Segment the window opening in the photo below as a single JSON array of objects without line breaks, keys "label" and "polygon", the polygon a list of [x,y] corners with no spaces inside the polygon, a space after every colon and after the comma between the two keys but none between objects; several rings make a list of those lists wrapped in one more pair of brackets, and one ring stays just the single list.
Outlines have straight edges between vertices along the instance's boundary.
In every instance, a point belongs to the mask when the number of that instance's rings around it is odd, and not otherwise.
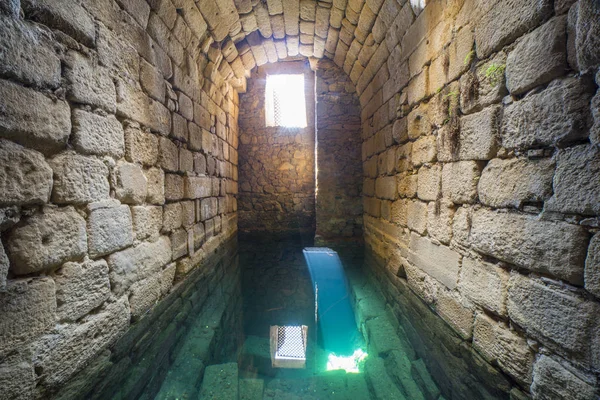
[{"label": "window opening", "polygon": [[303,128],[307,126],[306,108],[304,82],[304,74],[277,74],[275,75],[267,75],[265,97],[266,126],[275,127]]}]

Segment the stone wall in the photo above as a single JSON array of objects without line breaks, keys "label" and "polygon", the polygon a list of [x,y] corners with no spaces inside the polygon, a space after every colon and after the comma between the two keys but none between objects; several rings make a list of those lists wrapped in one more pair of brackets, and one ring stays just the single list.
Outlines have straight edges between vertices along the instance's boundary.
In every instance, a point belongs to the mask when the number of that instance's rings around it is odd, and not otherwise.
[{"label": "stone wall", "polygon": [[[423,10],[409,2],[384,2],[388,29],[374,45],[375,53],[367,65],[359,61],[368,44],[355,37],[343,55],[336,50],[335,62],[351,69],[350,76],[357,84],[362,110],[362,151],[364,174],[365,243],[383,260],[384,287],[390,285],[390,304],[402,300],[409,289],[445,320],[460,337],[461,345],[476,352],[503,372],[502,382],[518,397],[596,399],[600,366],[598,241],[600,194],[597,183],[600,171],[600,152],[598,145],[600,62],[598,50],[600,6],[597,1],[465,1],[429,1]],[[373,2],[366,1],[359,22]]]},{"label": "stone wall", "polygon": [[[315,223],[315,140],[314,111],[315,107],[314,84],[314,75],[307,61],[295,61],[260,67],[253,71],[246,92],[240,96],[240,112],[239,116],[240,132],[240,169],[239,226],[241,231],[286,232],[313,232]],[[267,75],[279,73],[294,74],[304,74],[307,118],[307,128],[266,127],[265,115],[265,88]]]},{"label": "stone wall", "polygon": [[361,142],[360,106],[354,85],[344,71],[335,65],[332,61],[324,59],[317,64],[316,79],[317,108],[316,112],[317,124],[317,186],[316,209],[316,234],[324,240],[339,238],[362,238],[362,170],[360,146]]},{"label": "stone wall", "polygon": [[224,55],[211,47],[213,41],[194,2],[178,1],[179,10],[168,1],[124,1],[102,0],[89,2],[12,0],[0,5],[0,196],[0,398],[48,398],[97,357],[110,359],[113,344],[132,326],[138,326],[155,304],[169,293],[174,282],[181,280],[236,231],[237,153],[237,92],[225,79],[227,71],[219,70]]}]

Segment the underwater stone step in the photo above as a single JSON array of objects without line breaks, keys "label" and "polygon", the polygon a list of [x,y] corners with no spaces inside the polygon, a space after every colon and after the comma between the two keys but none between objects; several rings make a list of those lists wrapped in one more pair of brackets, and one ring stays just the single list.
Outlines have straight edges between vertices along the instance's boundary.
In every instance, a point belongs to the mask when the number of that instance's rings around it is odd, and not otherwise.
[{"label": "underwater stone step", "polygon": [[402,342],[400,341],[394,328],[390,322],[384,316],[380,316],[369,320],[365,323],[366,329],[366,334],[369,353],[376,355],[381,355],[393,350],[403,350]]},{"label": "underwater stone step", "polygon": [[262,400],[263,396],[264,385],[264,381],[261,379],[239,379],[239,400]]},{"label": "underwater stone step", "polygon": [[412,368],[411,360],[407,356],[404,351],[392,350],[385,359],[385,366],[390,375],[399,385],[408,398],[412,400],[424,400],[425,398],[419,387],[412,376],[411,372]]},{"label": "underwater stone step", "polygon": [[439,398],[441,393],[438,387],[434,382],[431,377],[422,359],[419,359],[412,362],[411,374],[413,378],[417,383],[421,389],[422,392],[427,400],[435,400]]},{"label": "underwater stone step", "polygon": [[220,364],[209,366],[206,368],[199,399],[206,400],[234,400],[238,399],[238,367],[237,363],[229,363],[225,364]]},{"label": "underwater stone step", "polygon": [[368,381],[374,392],[376,399],[385,400],[389,399],[402,400],[406,399],[399,389],[387,373],[383,358],[370,356],[365,363],[365,369]]}]

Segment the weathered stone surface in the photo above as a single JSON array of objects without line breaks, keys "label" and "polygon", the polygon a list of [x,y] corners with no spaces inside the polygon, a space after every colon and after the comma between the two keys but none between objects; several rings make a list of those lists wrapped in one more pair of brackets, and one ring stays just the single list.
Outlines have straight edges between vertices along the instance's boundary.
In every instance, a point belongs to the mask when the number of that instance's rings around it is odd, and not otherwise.
[{"label": "weathered stone surface", "polygon": [[481,312],[476,315],[473,337],[473,344],[476,350],[480,352],[489,362],[496,363],[507,373],[514,378],[520,383],[527,387],[531,382],[534,357],[534,353],[529,347],[525,338],[520,336],[514,331],[509,329],[503,323],[495,321]]},{"label": "weathered stone surface", "polygon": [[67,34],[89,47],[94,47],[95,41],[95,30],[94,21],[81,5],[68,2],[58,2],[51,0],[21,0],[22,7],[28,17],[47,26],[61,31]]},{"label": "weathered stone surface", "polygon": [[574,141],[587,138],[589,125],[589,103],[593,93],[593,87],[585,79],[571,78],[566,78],[552,82],[542,93],[531,95],[506,107],[504,111],[501,136],[503,146],[510,149],[519,149],[568,143]]},{"label": "weathered stone surface", "polygon": [[165,174],[165,199],[169,201],[177,201],[183,199],[184,191],[184,181],[182,176],[174,174]]},{"label": "weathered stone surface", "polygon": [[71,116],[69,105],[64,101],[59,100],[55,101],[44,95],[31,89],[20,86],[8,81],[0,80],[0,96],[3,100],[3,104],[0,110],[0,137],[9,139],[28,147],[38,150],[45,154],[50,154],[56,152],[65,147],[71,130]]},{"label": "weathered stone surface", "polygon": [[455,204],[474,203],[477,198],[477,186],[481,171],[481,165],[475,161],[461,161],[457,162],[444,164],[442,172],[442,190],[443,196],[447,198]]},{"label": "weathered stone surface", "polygon": [[172,172],[177,172],[179,169],[179,151],[175,143],[167,138],[161,137],[159,139],[159,148],[158,161],[160,166],[167,171]]},{"label": "weathered stone surface", "polygon": [[108,256],[107,260],[110,270],[111,289],[118,295],[123,293],[134,283],[144,278],[157,271],[171,261],[171,244],[169,238],[165,236],[161,236],[154,242],[144,242],[137,246],[126,249]]},{"label": "weathered stone surface", "polygon": [[529,335],[549,345],[559,346],[569,352],[579,354],[582,359],[590,356],[588,352],[589,346],[586,339],[594,325],[598,310],[598,305],[591,301],[586,300],[567,288],[540,280],[513,273],[509,282],[507,309],[510,318],[520,326],[526,330]]},{"label": "weathered stone surface", "polygon": [[499,115],[502,107],[493,106],[485,109],[477,113],[462,117],[460,121],[460,131],[458,135],[450,129],[441,129],[438,139],[439,152],[438,157],[441,161],[470,160],[488,160],[494,157],[498,149],[498,139]]},{"label": "weathered stone surface", "polygon": [[437,245],[427,238],[422,237],[415,233],[411,233],[408,256],[408,260],[417,267],[443,284],[450,289],[456,288],[458,280],[460,255],[444,245]]},{"label": "weathered stone surface", "polygon": [[125,155],[128,161],[145,165],[152,165],[156,164],[158,157],[158,137],[148,132],[143,131],[137,127],[133,126],[128,126],[125,130],[124,134],[125,144]]},{"label": "weathered stone surface", "polygon": [[546,355],[541,355],[534,366],[534,377],[531,389],[532,394],[535,399],[545,400],[549,400],[562,398],[576,400],[583,400],[592,399],[596,396],[596,391],[593,385],[585,381],[570,371],[553,358]]},{"label": "weathered stone surface", "polygon": [[418,189],[417,194],[419,199],[427,201],[433,201],[437,200],[441,190],[441,174],[442,170],[441,166],[437,164],[431,167],[424,166],[419,169],[418,176]]},{"label": "weathered stone surface", "polygon": [[129,297],[129,303],[132,320],[139,320],[148,310],[154,306],[161,296],[161,290],[159,276],[158,274],[138,282],[134,283],[131,288],[131,294]]},{"label": "weathered stone surface", "polygon": [[572,7],[568,17],[571,18],[571,13],[575,14],[576,23],[574,29],[576,57],[578,66],[581,71],[588,71],[593,68],[600,66],[600,57],[597,50],[600,45],[600,25],[599,21],[600,13],[600,6],[595,0],[583,0]]},{"label": "weathered stone surface", "polygon": [[3,33],[0,38],[0,47],[4,50],[0,56],[0,75],[8,77],[38,87],[48,86],[54,88],[60,85],[60,61],[45,34],[34,25],[19,22],[18,18],[0,18],[0,28]]},{"label": "weathered stone surface", "polygon": [[445,244],[449,244],[452,237],[452,223],[455,212],[453,204],[445,201],[431,202],[428,204],[427,221],[427,231],[430,236]]},{"label": "weathered stone surface", "polygon": [[0,364],[0,398],[4,399],[19,400],[26,400],[34,398],[35,382],[35,375],[32,363],[27,357],[28,353],[23,355],[19,354],[4,359]]},{"label": "weathered stone surface", "polygon": [[9,141],[0,139],[0,206],[44,204],[49,201],[52,184],[52,170],[46,162],[41,154],[33,150],[29,150]]},{"label": "weathered stone surface", "polygon": [[548,199],[552,194],[552,182],[555,163],[552,159],[530,160],[519,158],[505,160],[499,159],[491,160],[484,169],[481,175],[478,186],[479,199],[484,204],[495,208],[506,207],[514,207],[519,208],[522,204],[527,202],[540,203]]},{"label": "weathered stone surface", "polygon": [[509,272],[496,265],[480,260],[476,260],[466,256],[462,261],[461,276],[459,288],[462,293],[474,302],[491,311],[501,316],[506,316],[506,308],[507,286],[509,278]]},{"label": "weathered stone surface", "polygon": [[489,11],[476,21],[475,30],[475,36],[477,55],[481,60],[508,43],[509,43],[539,24],[543,19],[552,13],[553,9],[551,1],[547,0],[532,2],[508,0],[503,0],[489,7]]},{"label": "weathered stone surface", "polygon": [[200,212],[200,220],[203,221],[213,218],[217,215],[218,207],[217,199],[213,197],[209,198],[201,199]]},{"label": "weathered stone surface", "polygon": [[115,86],[108,70],[98,64],[97,61],[86,57],[79,53],[71,50],[67,55],[65,62],[67,66],[65,70],[65,77],[70,84],[68,87],[67,95],[70,100],[76,103],[80,103],[102,108],[107,111],[114,113],[116,108],[116,93]]},{"label": "weathered stone surface", "polygon": [[88,364],[93,358],[123,335],[130,323],[130,314],[127,299],[124,298],[116,302],[108,304],[96,314],[89,315],[76,324],[57,325],[53,331],[43,337],[34,346],[34,365],[38,371],[42,371],[40,378],[43,386],[50,388],[57,388],[67,382],[69,378]]},{"label": "weathered stone surface", "polygon": [[212,192],[212,183],[210,177],[201,177],[186,176],[184,179],[184,195],[186,199],[191,199],[202,198],[211,196]]},{"label": "weathered stone surface", "polygon": [[11,231],[6,242],[6,250],[10,260],[11,270],[15,274],[22,275],[54,268],[66,262],[81,258],[87,252],[87,238],[84,219],[77,213],[73,207],[57,208],[47,207],[42,211],[25,220]]},{"label": "weathered stone surface", "polygon": [[147,94],[154,99],[162,103],[165,101],[166,87],[165,81],[159,70],[141,58],[140,63],[140,82],[142,87]]},{"label": "weathered stone surface", "polygon": [[147,202],[157,205],[161,205],[165,202],[164,189],[164,173],[162,169],[158,168],[151,168],[145,171],[144,171],[147,181]]},{"label": "weathered stone surface", "polygon": [[511,95],[518,95],[524,93],[533,88],[564,74],[567,68],[566,47],[566,16],[562,16],[553,19],[523,38],[508,56],[506,64],[506,83]]},{"label": "weathered stone surface", "polygon": [[[505,74],[502,70],[502,66],[506,65],[507,54],[503,52],[499,52],[492,58],[477,64],[475,71],[470,71],[462,75],[460,79],[460,103],[462,112],[466,114],[479,111],[490,105],[499,103],[508,93],[505,83]],[[493,73],[489,72],[496,71]]]},{"label": "weathered stone surface", "polygon": [[131,119],[149,128],[153,131],[165,136],[169,134],[171,130],[171,112],[161,103],[150,98],[144,93],[136,82],[127,80],[129,81],[118,80],[116,88],[117,94],[117,115]]},{"label": "weathered stone surface", "polygon": [[141,167],[136,164],[124,162],[119,162],[113,171],[112,178],[112,184],[115,190],[116,197],[122,202],[128,204],[140,204],[144,202],[147,196],[147,180]]},{"label": "weathered stone surface", "polygon": [[124,132],[121,124],[113,115],[103,116],[79,109],[73,110],[73,137],[72,139],[75,149],[84,154],[99,155],[108,155],[117,158],[121,158],[124,153]]},{"label": "weathered stone surface", "polygon": [[101,305],[110,296],[110,284],[108,274],[108,267],[105,260],[94,261],[88,260],[82,263],[70,262],[64,264],[56,273],[53,277],[55,282],[56,290],[56,298],[58,306],[57,311],[57,316],[60,321],[76,321]]},{"label": "weathered stone surface", "polygon": [[474,248],[483,253],[530,270],[550,274],[575,284],[583,284],[583,268],[588,238],[586,231],[579,226],[557,221],[548,221],[525,215],[514,213],[502,213],[481,209],[473,213],[470,240]]},{"label": "weathered stone surface", "polygon": [[436,136],[425,136],[419,138],[413,143],[411,155],[411,160],[415,167],[429,162],[435,162],[437,154],[436,141]]},{"label": "weathered stone surface", "polygon": [[600,297],[600,234],[594,234],[588,248],[585,269],[584,282],[585,280],[585,288],[595,296]]},{"label": "weathered stone surface", "polygon": [[0,341],[0,353],[3,357],[16,348],[43,334],[46,330],[54,325],[56,316],[55,282],[49,278],[32,278],[26,279],[9,281],[5,292],[0,292]]},{"label": "weathered stone surface", "polygon": [[163,222],[163,214],[162,207],[158,206],[133,206],[131,209],[133,224],[133,228],[136,240],[143,240],[150,237],[151,238],[157,237],[162,226]]},{"label": "weathered stone surface", "polygon": [[171,241],[172,249],[172,259],[175,260],[184,256],[188,254],[188,232],[184,229],[178,229],[172,233],[170,237]]},{"label": "weathered stone surface", "polygon": [[5,291],[7,282],[7,276],[9,268],[9,260],[4,249],[2,242],[0,240],[0,292]]},{"label": "weathered stone surface", "polygon": [[166,232],[170,232],[182,226],[183,220],[183,212],[182,208],[181,203],[171,203],[165,205],[163,212],[162,231]]},{"label": "weathered stone surface", "polygon": [[89,208],[91,211],[88,218],[88,245],[90,257],[95,258],[106,255],[129,246],[133,243],[132,224],[132,220],[131,213],[128,206],[122,205],[116,201],[107,201],[103,202],[90,204]]},{"label": "weathered stone surface", "polygon": [[58,204],[82,204],[109,198],[108,169],[101,160],[91,157],[81,155],[71,152],[62,153],[50,160],[50,164],[54,173],[54,183],[52,195],[52,201]]},{"label": "weathered stone surface", "polygon": [[397,198],[397,185],[395,177],[380,177],[376,179],[375,186],[375,190],[377,197],[385,199],[393,200]]},{"label": "weathered stone surface", "polygon": [[597,184],[600,173],[600,151],[597,146],[587,146],[583,145],[570,148],[558,153],[557,166],[553,184],[554,194],[546,204],[547,210],[588,215],[600,215],[600,188]]},{"label": "weathered stone surface", "polygon": [[[406,224],[408,228],[417,232],[422,235],[426,234],[427,227],[428,215],[427,217],[428,209],[427,203],[419,201],[408,201],[406,207]],[[398,221],[402,220],[395,216],[400,209],[393,208],[392,214],[394,215],[393,220]]]}]

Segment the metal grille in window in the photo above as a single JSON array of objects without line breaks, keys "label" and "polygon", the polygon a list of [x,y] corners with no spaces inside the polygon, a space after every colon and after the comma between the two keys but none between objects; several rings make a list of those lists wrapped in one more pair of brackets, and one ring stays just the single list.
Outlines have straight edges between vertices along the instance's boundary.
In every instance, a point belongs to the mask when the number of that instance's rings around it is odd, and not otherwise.
[{"label": "metal grille in window", "polygon": [[303,359],[306,357],[305,352],[305,345],[301,326],[278,326],[278,340],[276,358],[292,358]]},{"label": "metal grille in window", "polygon": [[283,125],[283,117],[281,93],[280,94],[279,90],[274,90],[273,93],[273,105],[274,121],[276,126],[280,126]]}]

